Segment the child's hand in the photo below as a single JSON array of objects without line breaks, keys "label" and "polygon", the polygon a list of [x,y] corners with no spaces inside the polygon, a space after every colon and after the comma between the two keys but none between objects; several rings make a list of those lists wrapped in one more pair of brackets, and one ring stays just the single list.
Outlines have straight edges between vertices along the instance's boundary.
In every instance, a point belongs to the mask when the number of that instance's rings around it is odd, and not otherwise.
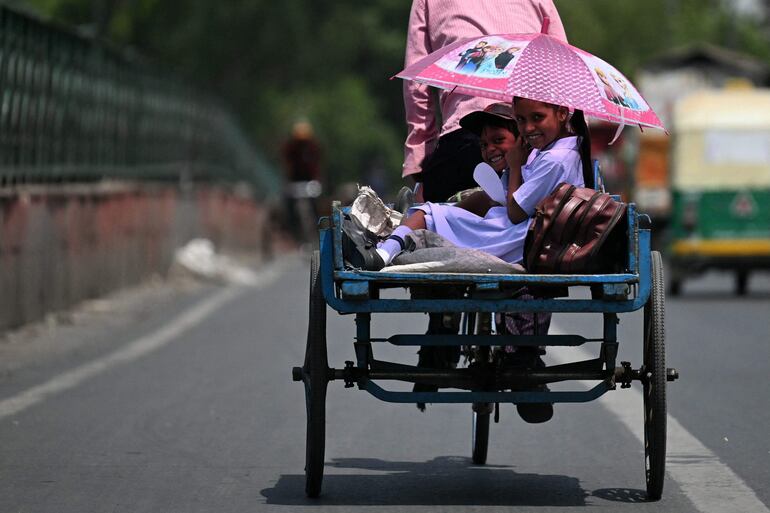
[{"label": "child's hand", "polygon": [[525,164],[529,153],[529,149],[522,136],[517,136],[513,145],[506,154],[505,158],[509,168],[519,167]]}]

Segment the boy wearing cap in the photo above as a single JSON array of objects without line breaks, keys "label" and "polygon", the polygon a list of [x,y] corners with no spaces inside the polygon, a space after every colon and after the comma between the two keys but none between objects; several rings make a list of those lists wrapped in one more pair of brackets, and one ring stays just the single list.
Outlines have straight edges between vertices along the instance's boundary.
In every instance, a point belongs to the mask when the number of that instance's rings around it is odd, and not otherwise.
[{"label": "boy wearing cap", "polygon": [[[521,258],[514,258],[521,250],[522,238],[506,236],[513,230],[526,230],[526,224],[519,226],[511,224],[505,207],[501,207],[484,191],[476,191],[452,206],[429,203],[415,208],[424,211],[413,214],[423,214],[425,209],[451,209],[454,213],[453,217],[458,222],[451,228],[453,239],[465,241],[456,245],[463,247],[472,247],[500,257],[504,260],[514,262]],[[517,142],[518,130],[511,103],[499,103],[490,104],[484,110],[472,112],[461,119],[460,126],[478,136],[482,159],[507,183],[503,175],[508,166],[506,155]],[[354,266],[370,270],[378,270],[388,264],[404,248],[404,237],[412,231],[409,221],[412,215],[375,249],[356,248],[348,257]],[[438,218],[439,226],[427,225],[428,229],[443,235],[441,228],[446,224],[442,218]]]},{"label": "boy wearing cap", "polygon": [[[522,246],[528,223],[512,224],[505,207],[496,202],[485,191],[476,191],[454,205],[428,203],[414,208],[415,212],[384,241],[374,247],[363,245],[355,245],[348,241],[349,250],[346,257],[354,267],[370,270],[378,270],[388,264],[406,245],[405,239],[419,224],[442,235],[451,233],[453,242],[461,247],[472,247],[498,256],[506,261],[515,262],[521,259]],[[482,160],[494,170],[503,184],[508,183],[510,153],[516,154],[523,165],[528,152],[511,152],[521,142],[511,103],[495,103],[467,115],[460,120],[461,127],[479,136]],[[546,334],[550,323],[550,313],[531,314],[506,313],[498,321],[499,328],[513,334]],[[459,346],[439,347],[427,346],[420,349],[418,366],[443,368],[456,366],[460,355]],[[543,366],[538,347],[514,352],[512,348],[505,348],[503,358],[513,364],[526,366],[533,369]],[[517,404],[517,410],[526,422],[543,422],[551,418],[553,410],[549,403]],[[432,318],[428,333],[457,333],[455,327],[439,326]],[[416,383],[414,391],[435,391],[435,386]],[[532,297],[526,289],[519,292],[521,299]],[[421,410],[425,405],[418,403]],[[410,222],[414,218],[419,222]]]}]

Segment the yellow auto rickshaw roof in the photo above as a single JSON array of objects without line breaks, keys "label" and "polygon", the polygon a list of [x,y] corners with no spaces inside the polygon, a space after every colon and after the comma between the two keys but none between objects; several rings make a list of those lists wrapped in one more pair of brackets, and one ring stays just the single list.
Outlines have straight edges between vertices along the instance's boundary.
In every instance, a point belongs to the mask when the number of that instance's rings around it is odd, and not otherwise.
[{"label": "yellow auto rickshaw roof", "polygon": [[737,89],[710,90],[697,92],[684,98],[677,103],[674,112],[673,126],[676,131],[719,129],[749,129],[770,127],[770,89],[741,88]]},{"label": "yellow auto rickshaw roof", "polygon": [[734,157],[741,154],[740,147],[732,148],[738,152],[722,153],[724,149],[714,145],[714,138],[729,137],[731,133],[744,139],[761,153],[770,139],[770,89],[741,89],[716,90],[694,93],[678,102],[674,111],[673,129],[674,133],[672,185],[675,189],[704,190],[770,188],[770,163],[760,155],[755,161]]}]

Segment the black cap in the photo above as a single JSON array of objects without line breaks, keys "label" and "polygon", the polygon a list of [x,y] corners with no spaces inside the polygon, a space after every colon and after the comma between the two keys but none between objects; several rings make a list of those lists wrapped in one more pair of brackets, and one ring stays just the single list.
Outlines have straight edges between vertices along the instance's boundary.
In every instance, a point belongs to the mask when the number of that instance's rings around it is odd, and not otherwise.
[{"label": "black cap", "polygon": [[491,122],[489,120],[495,120],[514,121],[513,107],[511,103],[505,102],[499,102],[488,105],[483,111],[475,111],[463,117],[459,122],[461,127],[471,131],[477,135],[480,135],[483,127]]}]

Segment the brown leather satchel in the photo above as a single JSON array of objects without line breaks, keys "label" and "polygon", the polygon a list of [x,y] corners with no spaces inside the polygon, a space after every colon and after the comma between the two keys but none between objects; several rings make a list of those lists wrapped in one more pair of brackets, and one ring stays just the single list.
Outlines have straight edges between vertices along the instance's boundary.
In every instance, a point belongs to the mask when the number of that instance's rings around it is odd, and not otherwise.
[{"label": "brown leather satchel", "polygon": [[525,266],[530,273],[560,273],[564,274],[609,273],[621,271],[626,259],[624,248],[626,229],[625,217],[627,208],[626,204],[615,200],[608,194],[588,188],[579,188],[567,183],[560,183],[552,194],[538,204],[535,214],[530,224],[524,247]]}]

